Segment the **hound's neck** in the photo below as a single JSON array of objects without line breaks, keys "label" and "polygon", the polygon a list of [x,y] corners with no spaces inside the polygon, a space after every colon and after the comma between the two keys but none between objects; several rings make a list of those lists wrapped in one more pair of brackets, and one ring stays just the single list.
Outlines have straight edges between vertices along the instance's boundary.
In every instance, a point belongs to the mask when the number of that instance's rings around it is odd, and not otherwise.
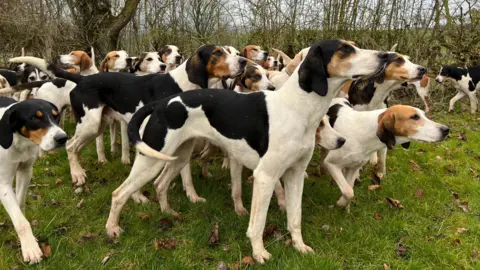
[{"label": "hound's neck", "polygon": [[380,108],[385,100],[390,94],[391,92],[400,88],[401,88],[401,86],[402,82],[397,81],[393,80],[385,80],[384,82],[380,84],[374,83],[375,87],[376,88],[375,93],[368,105],[368,109],[370,110],[374,110]]},{"label": "hound's neck", "polygon": [[80,70],[80,75],[82,75],[86,76],[99,73],[99,71],[96,66],[92,64],[90,67],[84,70],[82,70],[81,71],[80,66],[75,66],[77,65],[73,66],[78,70]]},{"label": "hound's neck", "polygon": [[[197,89],[201,89],[201,87],[200,86],[189,81],[188,76],[186,69],[186,65],[187,61],[184,61],[181,65],[176,68],[168,73],[172,77],[182,90],[183,91],[193,90]],[[208,88],[210,88],[220,81],[220,78],[209,78],[208,81]]]},{"label": "hound's neck", "polygon": [[302,89],[299,84],[299,80],[298,71],[295,71],[281,88],[277,91],[284,103],[291,109],[303,115],[313,125],[318,125],[323,117],[326,113],[333,98],[337,96],[340,90],[348,80],[346,78],[328,79],[328,91],[326,96],[321,96],[315,92],[308,92]]}]

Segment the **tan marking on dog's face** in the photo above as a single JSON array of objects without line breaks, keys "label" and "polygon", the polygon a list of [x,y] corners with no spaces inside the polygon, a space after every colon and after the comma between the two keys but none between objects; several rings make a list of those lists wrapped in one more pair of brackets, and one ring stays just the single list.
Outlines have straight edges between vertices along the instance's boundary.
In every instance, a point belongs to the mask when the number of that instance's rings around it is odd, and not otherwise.
[{"label": "tan marking on dog's face", "polygon": [[41,118],[43,115],[44,114],[40,111],[37,111],[36,113],[36,117]]},{"label": "tan marking on dog's face", "polygon": [[93,64],[92,60],[91,59],[86,52],[82,51],[73,51],[70,53],[74,56],[74,60],[75,59],[73,64],[79,66],[81,71],[89,69]]},{"label": "tan marking on dog's face", "polygon": [[7,80],[4,78],[0,78],[0,86],[1,88],[5,88],[7,84]]},{"label": "tan marking on dog's face", "polygon": [[230,70],[229,65],[227,62],[227,53],[222,48],[217,46],[212,52],[209,59],[207,66],[206,64],[206,69],[209,75],[209,77],[230,77]]},{"label": "tan marking on dog's face", "polygon": [[385,79],[387,80],[391,80],[402,81],[409,80],[410,76],[408,71],[404,66],[406,62],[403,56],[399,54],[396,54],[392,60],[390,62],[385,69]]},{"label": "tan marking on dog's face", "polygon": [[420,86],[424,88],[428,86],[429,78],[426,74],[424,75],[423,75],[421,80],[420,81]]},{"label": "tan marking on dog's face", "polygon": [[21,134],[26,138],[30,140],[38,145],[40,145],[44,136],[48,133],[48,128],[43,128],[35,130],[27,130],[29,129],[25,126],[24,125],[21,129]]},{"label": "tan marking on dog's face", "polygon": [[58,115],[58,111],[54,110],[52,110],[52,115],[57,116]]},{"label": "tan marking on dog's face", "polygon": [[412,136],[419,131],[417,130],[425,124],[425,120],[419,115],[417,110],[412,107],[407,106],[403,105],[396,105],[389,108],[383,113],[379,117],[379,130],[382,125],[386,129],[391,131],[396,136],[403,136],[407,137]]},{"label": "tan marking on dog's face", "polygon": [[68,68],[70,69],[65,70],[71,73],[79,74],[80,73],[77,69],[73,68]]},{"label": "tan marking on dog's face", "polygon": [[320,123],[319,127],[316,129],[315,144],[320,144],[321,140],[321,133],[323,129],[324,129],[326,125],[324,121],[326,120],[322,119],[322,121]]},{"label": "tan marking on dog's face", "polygon": [[349,42],[342,40],[338,46],[332,58],[328,64],[327,67],[328,74],[332,77],[341,76],[351,69],[351,59],[355,57],[356,51]]},{"label": "tan marking on dog's face", "polygon": [[346,94],[348,94],[350,88],[352,83],[354,82],[351,80],[350,80],[339,90],[342,92]]}]

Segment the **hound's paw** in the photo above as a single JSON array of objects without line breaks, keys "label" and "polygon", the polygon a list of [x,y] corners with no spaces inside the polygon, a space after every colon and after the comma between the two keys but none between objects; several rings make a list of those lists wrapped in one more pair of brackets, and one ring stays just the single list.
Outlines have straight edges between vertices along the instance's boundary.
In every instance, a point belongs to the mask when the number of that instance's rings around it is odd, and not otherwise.
[{"label": "hound's paw", "polygon": [[104,157],[102,158],[98,158],[98,163],[100,164],[104,164],[108,162],[108,160]]},{"label": "hound's paw", "polygon": [[382,180],[384,177],[384,173],[382,172],[376,172],[376,178],[377,176],[379,180]]},{"label": "hound's paw", "polygon": [[198,196],[199,195],[194,196],[188,195],[189,200],[193,203],[202,203],[206,202],[206,199]]},{"label": "hound's paw", "polygon": [[279,208],[281,212],[285,212],[286,210],[286,203],[283,199],[283,201],[279,201],[278,204]]},{"label": "hound's paw", "polygon": [[336,202],[337,206],[344,208],[348,206],[350,204],[351,200],[349,200],[343,196]]},{"label": "hound's paw", "polygon": [[42,256],[43,254],[35,238],[32,235],[31,239],[25,240],[26,241],[21,241],[21,248],[23,259],[25,262],[36,263],[40,262],[42,260]]},{"label": "hound's paw", "polygon": [[370,162],[371,166],[375,167],[376,166],[378,162],[378,158],[376,154],[373,154],[370,159],[369,164]]},{"label": "hound's paw", "polygon": [[139,192],[137,192],[133,194],[132,193],[131,198],[138,204],[145,204],[149,203],[149,199],[145,196]]},{"label": "hound's paw", "polygon": [[224,157],[222,165],[222,169],[228,169],[229,167],[229,161],[226,157],[225,159]]},{"label": "hound's paw", "polygon": [[72,170],[71,173],[72,179],[72,183],[78,186],[85,184],[86,180],[87,177],[85,171],[82,169],[80,168],[76,170]]},{"label": "hound's paw", "polygon": [[255,252],[253,253],[253,257],[258,263],[263,264],[268,260],[270,259],[272,255],[267,251],[264,248],[263,250],[259,252]]},{"label": "hound's paw", "polygon": [[180,218],[181,217],[179,213],[170,208],[168,208],[162,211],[173,216],[176,218]]},{"label": "hound's paw", "polygon": [[115,237],[119,237],[124,231],[120,226],[116,225],[110,225],[112,226],[107,225],[106,229],[107,235],[113,238]]},{"label": "hound's paw", "polygon": [[248,215],[248,213],[249,213],[247,209],[242,206],[240,207],[235,207],[235,211],[238,216]]},{"label": "hound's paw", "polygon": [[307,245],[302,242],[303,243],[296,243],[296,241],[293,241],[293,245],[295,249],[302,253],[313,253],[314,251],[311,247]]},{"label": "hound's paw", "polygon": [[202,172],[202,177],[209,178],[213,176],[209,171],[205,171],[207,172]]},{"label": "hound's paw", "polygon": [[131,164],[130,157],[122,157],[121,159],[121,163],[127,165]]}]

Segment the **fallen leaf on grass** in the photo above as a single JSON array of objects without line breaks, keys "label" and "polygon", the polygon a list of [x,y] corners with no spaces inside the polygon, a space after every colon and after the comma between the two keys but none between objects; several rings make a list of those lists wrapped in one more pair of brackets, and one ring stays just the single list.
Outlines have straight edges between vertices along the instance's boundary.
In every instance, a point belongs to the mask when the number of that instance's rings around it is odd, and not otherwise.
[{"label": "fallen leaf on grass", "polygon": [[233,263],[233,270],[237,270],[240,269],[239,263],[235,263],[234,265]]},{"label": "fallen leaf on grass", "polygon": [[423,197],[424,191],[423,189],[418,189],[415,194],[416,194],[416,197],[420,199],[421,198]]},{"label": "fallen leaf on grass", "polygon": [[468,231],[468,229],[466,228],[457,228],[456,232],[459,234],[461,234]]},{"label": "fallen leaf on grass", "polygon": [[211,263],[213,260],[213,258],[209,257],[207,257],[203,259],[203,262],[209,264],[207,263]]},{"label": "fallen leaf on grass", "polygon": [[460,245],[461,243],[460,239],[456,238],[458,239],[455,239],[455,243],[456,245]]},{"label": "fallen leaf on grass", "polygon": [[290,247],[292,245],[292,241],[293,240],[289,239],[285,242],[285,246],[288,247]]},{"label": "fallen leaf on grass", "polygon": [[225,245],[223,248],[223,251],[228,252],[231,250],[230,246],[229,245]]},{"label": "fallen leaf on grass", "polygon": [[110,254],[108,254],[103,258],[102,263],[102,265],[104,265],[108,262],[110,258]]},{"label": "fallen leaf on grass", "polygon": [[404,257],[408,254],[406,254],[408,250],[408,248],[407,247],[401,244],[397,247],[396,252],[397,256]]},{"label": "fallen leaf on grass", "polygon": [[388,268],[387,264],[383,264],[383,266],[384,270],[389,270],[389,266]]},{"label": "fallen leaf on grass", "polygon": [[471,253],[471,259],[474,261],[478,260],[480,256],[480,252],[475,248],[474,248]]},{"label": "fallen leaf on grass", "polygon": [[177,246],[177,242],[176,239],[172,238],[161,238],[163,239],[155,240],[154,242],[154,246],[156,250],[165,249],[163,248],[171,249],[175,248]]},{"label": "fallen leaf on grass", "polygon": [[81,187],[79,187],[75,189],[74,192],[75,194],[79,194],[83,192],[83,188]]},{"label": "fallen leaf on grass", "polygon": [[31,225],[34,227],[38,227],[39,225],[39,221],[37,220],[32,220]]},{"label": "fallen leaf on grass", "polygon": [[62,180],[60,179],[56,179],[55,184],[58,186],[62,184]]},{"label": "fallen leaf on grass", "polygon": [[214,228],[210,236],[209,240],[209,244],[210,246],[214,246],[218,245],[219,241],[219,231],[218,233],[219,228],[219,224],[217,221],[214,226]]},{"label": "fallen leaf on grass", "polygon": [[438,161],[442,161],[443,160],[442,157],[438,156],[436,156],[436,158]]},{"label": "fallen leaf on grass", "polygon": [[404,207],[400,202],[399,200],[392,199],[388,197],[386,197],[387,202],[393,207],[401,209],[405,208]]},{"label": "fallen leaf on grass", "polygon": [[173,226],[173,222],[168,218],[162,218],[161,220],[160,218],[159,224],[159,228],[162,230],[167,230],[172,228]]},{"label": "fallen leaf on grass", "polygon": [[253,258],[249,256],[245,256],[244,258],[243,256],[242,263],[244,265],[253,265],[254,263],[254,262]]},{"label": "fallen leaf on grass", "polygon": [[89,233],[81,237],[81,241],[84,242],[90,239],[96,238],[99,235],[95,233]]},{"label": "fallen leaf on grass", "polygon": [[369,191],[378,190],[382,188],[382,186],[378,184],[374,184],[376,185],[372,185],[368,186],[368,189]]},{"label": "fallen leaf on grass", "polygon": [[415,171],[416,171],[420,170],[420,166],[414,161],[413,160],[409,160],[409,161],[412,165],[412,169]]},{"label": "fallen leaf on grass", "polygon": [[228,267],[225,263],[221,261],[222,262],[219,262],[215,268],[215,270],[227,270],[228,268]]},{"label": "fallen leaf on grass", "polygon": [[467,141],[467,137],[466,137],[465,133],[460,133],[458,137],[458,139],[463,141]]},{"label": "fallen leaf on grass", "polygon": [[81,208],[82,205],[84,201],[83,197],[76,205],[77,208]]},{"label": "fallen leaf on grass", "polygon": [[374,216],[375,219],[378,220],[382,220],[383,218],[383,216],[379,213],[375,213]]},{"label": "fallen leaf on grass", "polygon": [[266,228],[264,232],[264,237],[266,237],[270,236],[275,233],[275,230],[276,232],[278,228],[277,225],[273,224],[269,224]]},{"label": "fallen leaf on grass", "polygon": [[46,258],[50,257],[51,253],[51,249],[50,245],[49,245],[46,243],[41,243],[41,249],[44,257]]},{"label": "fallen leaf on grass", "polygon": [[469,205],[468,207],[468,203],[467,201],[463,201],[461,202],[457,202],[457,206],[463,210],[465,212],[470,212]]},{"label": "fallen leaf on grass", "polygon": [[141,212],[137,212],[136,216],[137,215],[142,221],[147,221],[151,219],[152,215],[149,213]]}]

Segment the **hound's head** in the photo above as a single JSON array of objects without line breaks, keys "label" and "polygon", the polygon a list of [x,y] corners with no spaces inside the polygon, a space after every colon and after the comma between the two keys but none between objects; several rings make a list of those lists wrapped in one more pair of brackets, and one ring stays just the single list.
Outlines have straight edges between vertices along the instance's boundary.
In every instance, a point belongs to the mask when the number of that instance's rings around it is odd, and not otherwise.
[{"label": "hound's head", "polygon": [[158,52],[161,57],[162,62],[169,66],[170,70],[175,68],[182,63],[183,56],[182,55],[178,47],[173,45],[166,45]]},{"label": "hound's head", "polygon": [[385,69],[383,73],[376,76],[376,81],[380,83],[384,80],[392,80],[404,82],[411,82],[421,80],[422,78],[427,72],[426,68],[422,66],[412,63],[407,57],[397,53],[389,53],[388,58]]},{"label": "hound's head", "polygon": [[47,74],[35,67],[30,65],[26,65],[22,73],[21,82],[24,83],[32,82],[37,81],[44,81],[49,79],[49,77]]},{"label": "hound's head", "polygon": [[240,87],[242,92],[253,92],[263,90],[276,90],[272,83],[267,76],[267,71],[259,65],[253,62],[254,61],[250,61],[247,65],[243,74],[238,78]]},{"label": "hound's head", "polygon": [[328,116],[325,115],[322,119],[319,126],[316,131],[316,135],[315,140],[316,144],[328,150],[333,150],[337,149],[341,147],[345,144],[346,140],[336,131],[331,127]]},{"label": "hound's head", "polygon": [[17,134],[25,138],[38,145],[42,150],[49,151],[59,147],[64,146],[67,140],[67,135],[62,129],[57,126],[60,116],[56,106],[46,101],[39,99],[28,99],[28,100],[11,105],[5,112],[3,116],[0,120],[0,145],[5,149],[9,148],[13,142],[14,134]]},{"label": "hound's head", "polygon": [[452,66],[443,66],[440,71],[438,76],[435,79],[437,83],[442,83],[445,81],[453,81],[457,83],[461,83],[459,82],[462,81],[462,87],[468,88],[469,91],[473,91],[477,88],[470,76],[467,68],[458,67]]},{"label": "hound's head", "polygon": [[145,52],[140,55],[140,56],[134,65],[134,71],[139,71],[147,73],[165,73],[167,65],[163,62],[162,62],[160,54],[157,52]]},{"label": "hound's head", "polygon": [[259,46],[255,45],[248,45],[243,48],[242,47],[241,54],[242,56],[248,59],[259,62],[262,62],[266,60],[268,56],[268,52],[264,50]]},{"label": "hound's head", "polygon": [[224,47],[227,51],[228,52],[231,54],[233,54],[239,56],[240,56],[240,52],[235,48],[232,46],[224,46]]},{"label": "hound's head", "polygon": [[354,80],[374,75],[379,73],[383,70],[388,59],[388,54],[384,52],[360,49],[351,43],[343,40],[327,40],[318,42],[311,46],[306,57],[298,69],[299,83],[300,87],[307,92],[313,91],[322,96],[326,96],[328,92],[328,84],[327,79],[331,79]]},{"label": "hound's head", "polygon": [[263,67],[268,70],[274,70],[278,69],[278,61],[272,56],[268,56],[266,60],[264,62]]},{"label": "hound's head", "polygon": [[80,70],[81,71],[89,69],[93,64],[93,62],[91,58],[86,52],[82,51],[73,51],[68,54],[62,55],[61,54],[58,58],[59,60],[62,64],[71,65]]},{"label": "hound's head", "polygon": [[410,141],[433,142],[443,141],[447,136],[449,132],[449,128],[446,126],[432,121],[427,118],[422,110],[410,106],[402,105],[396,105],[389,108],[378,117],[378,124],[377,135],[382,142],[390,149],[400,141],[404,147],[408,147]]},{"label": "hound's head", "polygon": [[186,73],[187,71],[189,81],[203,88],[208,88],[208,79],[215,78],[221,79],[234,78],[242,74],[247,63],[247,59],[228,53],[223,47],[212,45],[202,45],[195,53],[192,57],[187,60],[186,67]]},{"label": "hound's head", "polygon": [[109,52],[101,63],[100,66],[100,71],[103,72],[118,72],[125,69],[126,68],[128,68],[127,63],[127,59],[128,55],[126,51],[120,50],[122,51],[113,51]]}]

